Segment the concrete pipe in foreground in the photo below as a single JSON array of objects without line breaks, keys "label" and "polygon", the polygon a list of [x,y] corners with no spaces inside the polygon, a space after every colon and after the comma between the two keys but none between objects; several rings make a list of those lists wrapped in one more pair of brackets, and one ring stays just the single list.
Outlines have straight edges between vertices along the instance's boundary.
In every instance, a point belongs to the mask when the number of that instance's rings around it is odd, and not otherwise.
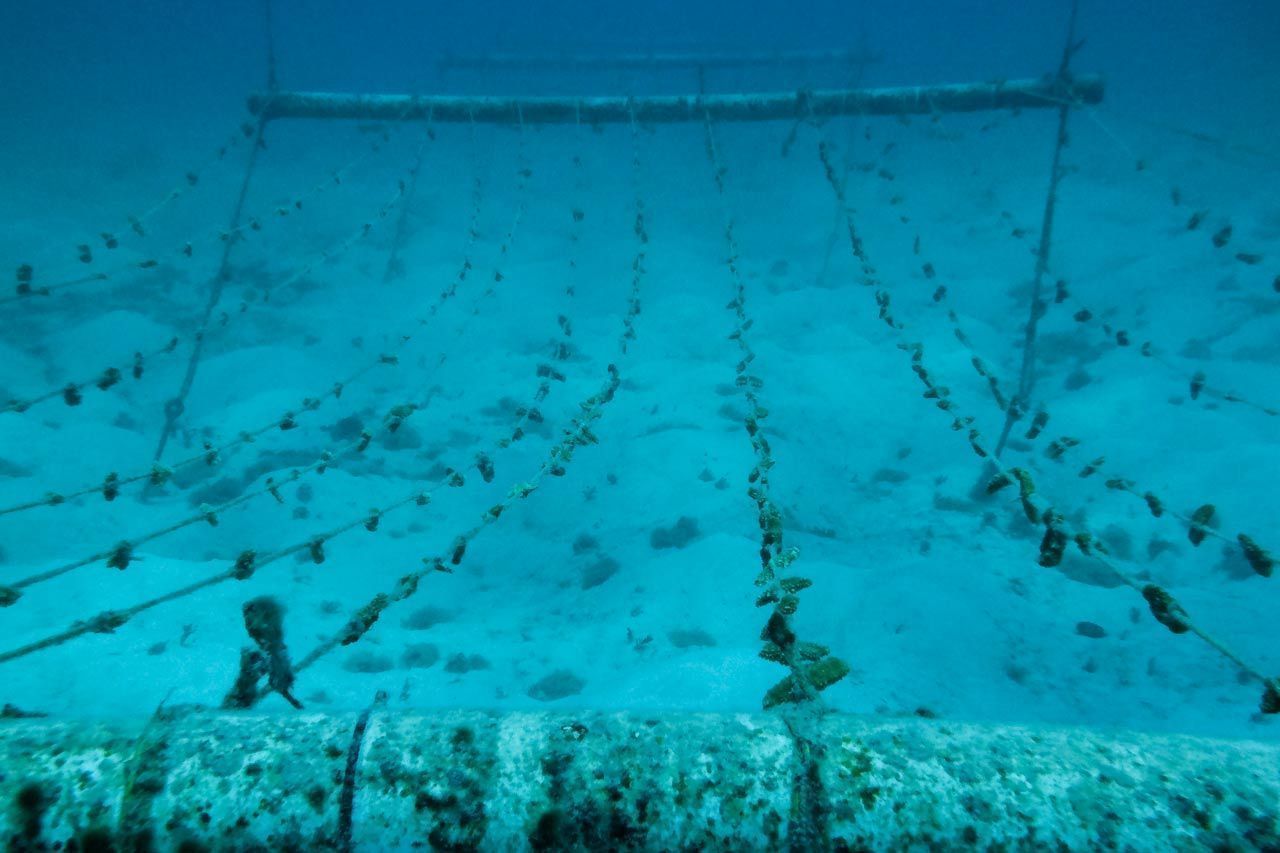
[{"label": "concrete pipe in foreground", "polygon": [[28,719],[0,721],[0,836],[12,849],[313,850],[481,849],[771,850],[916,849],[1280,849],[1280,745],[1069,729],[845,716],[572,713],[374,712],[343,714],[164,713],[146,724]]}]

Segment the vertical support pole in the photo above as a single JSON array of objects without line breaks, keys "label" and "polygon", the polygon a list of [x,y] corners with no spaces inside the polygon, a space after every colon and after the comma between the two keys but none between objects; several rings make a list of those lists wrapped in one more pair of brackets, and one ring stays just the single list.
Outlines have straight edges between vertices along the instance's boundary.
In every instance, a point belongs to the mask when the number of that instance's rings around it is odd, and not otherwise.
[{"label": "vertical support pole", "polygon": [[251,148],[237,199],[229,222],[227,239],[224,243],[218,268],[209,286],[209,295],[202,314],[183,380],[175,396],[166,402],[164,409],[165,421],[154,456],[155,462],[160,460],[171,436],[185,410],[185,403],[194,381],[211,318],[220,300],[226,283],[230,278],[230,260],[233,247],[240,239],[240,227],[245,202],[260,150],[264,147],[263,139],[267,118],[259,117],[251,143]]},{"label": "vertical support pole", "polygon": [[[164,408],[165,419],[153,459],[159,461],[185,409],[186,400],[194,382],[210,322],[230,275],[230,263],[232,250],[240,238],[240,225],[248,192],[260,152],[264,147],[264,136],[269,114],[265,111],[259,115],[253,135],[245,170],[229,223],[227,239],[224,243],[217,271],[209,285],[209,294],[194,339],[193,346],[182,382],[175,396],[166,401]],[[264,21],[266,32],[267,70],[267,86],[270,93],[278,91],[272,6],[272,0],[263,0]]]},{"label": "vertical support pole", "polygon": [[998,458],[1003,452],[1013,425],[1029,407],[1036,380],[1035,366],[1038,325],[1047,308],[1043,295],[1044,280],[1048,269],[1058,187],[1064,172],[1061,162],[1062,152],[1068,142],[1068,121],[1072,104],[1070,98],[1070,60],[1084,43],[1076,41],[1076,28],[1079,0],[1072,0],[1067,39],[1055,81],[1056,87],[1064,98],[1058,109],[1057,132],[1035,266],[1028,320],[1024,330],[1024,345],[1017,392],[1007,407],[1005,421],[994,452]]}]

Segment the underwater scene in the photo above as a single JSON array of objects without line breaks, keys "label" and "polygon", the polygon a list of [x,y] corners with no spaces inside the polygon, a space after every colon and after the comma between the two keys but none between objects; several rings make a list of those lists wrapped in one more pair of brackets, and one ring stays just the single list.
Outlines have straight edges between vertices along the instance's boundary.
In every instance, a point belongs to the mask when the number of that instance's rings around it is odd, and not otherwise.
[{"label": "underwater scene", "polygon": [[1280,498],[1280,7],[1268,2],[906,2],[546,4],[232,0],[218,4],[7,0],[0,93],[0,631],[0,835],[9,850],[902,850],[963,849],[1280,850]]}]

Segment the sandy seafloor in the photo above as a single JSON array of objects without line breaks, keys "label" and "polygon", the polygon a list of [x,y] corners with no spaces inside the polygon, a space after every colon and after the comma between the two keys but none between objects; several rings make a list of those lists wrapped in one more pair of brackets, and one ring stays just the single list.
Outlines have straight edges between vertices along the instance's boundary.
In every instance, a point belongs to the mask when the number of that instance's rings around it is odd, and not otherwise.
[{"label": "sandy seafloor", "polygon": [[[642,128],[640,187],[649,235],[637,339],[622,358],[616,349],[637,249],[627,128],[497,128],[437,125],[407,217],[403,278],[383,282],[399,209],[376,220],[423,138],[420,124],[380,132],[350,124],[280,123],[270,127],[246,208],[263,223],[234,248],[232,274],[188,404],[166,462],[275,420],[412,333],[395,366],[381,366],[284,432],[271,431],[212,466],[187,466],[160,492],[129,486],[110,504],[97,495],[0,518],[0,582],[9,582],[145,534],[308,464],[359,421],[378,433],[369,450],[283,487],[283,504],[265,496],[143,545],[124,573],[97,563],[33,588],[0,615],[3,650],[225,569],[245,548],[267,553],[360,517],[459,468],[467,484],[327,542],[321,566],[300,555],[140,615],[112,635],[92,635],[0,666],[0,700],[27,711],[80,716],[149,715],[160,702],[217,704],[230,686],[246,636],[239,606],[253,595],[273,594],[287,604],[286,638],[295,659],[338,629],[351,611],[451,544],[491,503],[534,473],[551,442],[616,361],[624,384],[594,429],[601,440],[477,538],[454,575],[434,574],[355,646],[342,648],[299,677],[296,694],[312,710],[363,708],[383,689],[393,707],[584,708],[708,711],[753,710],[782,670],[756,657],[765,612],[752,607],[759,535],[745,477],[753,464],[738,393],[721,210],[698,126]],[[990,721],[1079,724],[1271,739],[1280,729],[1256,713],[1259,689],[1195,637],[1175,637],[1152,619],[1141,598],[1077,555],[1052,570],[1036,565],[1039,536],[1009,499],[969,504],[982,465],[922,392],[857,272],[808,126],[782,157],[789,124],[718,127],[739,243],[776,467],[772,485],[801,574],[813,579],[796,620],[803,638],[828,644],[854,671],[824,696],[838,710]],[[1180,524],[1076,472],[1095,456],[1184,512],[1212,500],[1224,534],[1246,531],[1274,549],[1279,418],[1187,392],[1191,374],[1274,405],[1279,347],[1277,163],[1133,122],[1106,108],[1074,116],[1051,265],[1081,303],[1166,355],[1173,371],[1071,320],[1072,304],[1053,306],[1042,327],[1040,393],[1053,415],[1045,436],[1010,449],[1062,511],[1104,536],[1129,572],[1168,587],[1204,628],[1269,673],[1280,673],[1274,621],[1280,581],[1254,576],[1235,548],[1215,539],[1192,549]],[[75,245],[91,243],[97,271],[160,256],[161,266],[0,307],[0,398],[26,397],[92,376],[178,335],[182,344],[106,394],[90,387],[74,409],[56,399],[0,418],[0,504],[148,470],[167,400],[180,382],[247,150],[241,143],[132,235],[125,218],[154,204],[237,130],[234,103],[198,124],[121,125],[100,137],[25,148],[21,167],[2,173],[0,254],[9,268],[31,262],[37,285],[82,273]],[[1048,170],[1055,115],[1049,112],[830,122],[822,130],[846,165],[855,220],[911,340],[924,341],[931,368],[990,440],[1002,417],[930,294],[944,283],[976,350],[1012,387]],[[496,452],[560,333],[560,315],[572,323],[572,354],[524,442]],[[427,325],[419,324],[470,252],[473,274]],[[393,437],[380,428],[388,409],[405,401],[424,404]],[[1063,465],[1044,458],[1046,441],[1063,434],[1083,440]],[[468,250],[467,223],[473,175],[482,179],[478,237]],[[344,253],[314,263],[369,220],[378,224]],[[473,466],[478,451],[491,453],[497,476],[486,485]],[[317,185],[326,187],[285,218],[273,212]],[[1233,242],[1216,250],[1209,236],[1230,221]],[[1198,231],[1184,227],[1194,210],[1210,211]],[[1264,255],[1258,266],[1233,259],[1240,250]],[[101,231],[118,233],[120,249],[104,249]],[[338,186],[328,176],[355,160]],[[172,251],[191,239],[193,258]]]}]

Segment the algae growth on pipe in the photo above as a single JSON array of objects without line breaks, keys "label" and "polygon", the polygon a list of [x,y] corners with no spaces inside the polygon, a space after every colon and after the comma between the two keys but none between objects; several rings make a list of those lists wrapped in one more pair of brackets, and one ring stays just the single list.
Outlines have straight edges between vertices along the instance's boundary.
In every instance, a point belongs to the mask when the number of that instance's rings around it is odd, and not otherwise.
[{"label": "algae growth on pipe", "polygon": [[167,711],[146,723],[25,719],[0,722],[0,836],[32,850],[98,844],[131,849],[140,842],[159,849],[402,849],[414,846],[455,849],[867,849],[1029,847],[1082,849],[1100,844],[1121,849],[1255,849],[1280,844],[1280,745],[1047,727],[968,724],[921,719],[814,715],[407,712],[372,710],[361,713],[280,715]]}]

